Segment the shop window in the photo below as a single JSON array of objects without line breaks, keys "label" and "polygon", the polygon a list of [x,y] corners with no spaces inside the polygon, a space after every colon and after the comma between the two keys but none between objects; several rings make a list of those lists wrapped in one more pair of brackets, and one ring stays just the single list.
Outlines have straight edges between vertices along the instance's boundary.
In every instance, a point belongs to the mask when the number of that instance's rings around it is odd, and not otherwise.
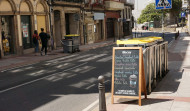
[{"label": "shop window", "polygon": [[22,33],[23,45],[24,49],[32,48],[33,46],[31,34],[31,30],[30,32],[31,28],[30,21],[30,16],[21,16],[21,27]]},{"label": "shop window", "polygon": [[14,43],[15,45],[14,41],[15,43],[14,36],[14,27],[13,20],[13,16],[2,16],[1,19],[1,33],[2,37],[3,51],[5,56],[11,54],[15,53],[14,52]]}]

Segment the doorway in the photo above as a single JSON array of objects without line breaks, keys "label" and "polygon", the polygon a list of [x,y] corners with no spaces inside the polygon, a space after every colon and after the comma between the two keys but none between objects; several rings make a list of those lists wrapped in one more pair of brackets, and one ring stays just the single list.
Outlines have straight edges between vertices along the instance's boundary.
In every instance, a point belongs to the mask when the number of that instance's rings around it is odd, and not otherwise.
[{"label": "doorway", "polygon": [[15,47],[16,41],[15,43],[16,39],[15,41],[14,26],[14,20],[13,16],[2,16],[0,17],[1,21],[1,28],[2,42],[2,46],[3,52],[5,56],[7,55],[14,54],[15,52]]},{"label": "doorway", "polygon": [[21,18],[21,28],[22,32],[23,46],[24,49],[28,49],[33,47],[31,33],[31,29],[30,16],[26,15],[22,15]]}]

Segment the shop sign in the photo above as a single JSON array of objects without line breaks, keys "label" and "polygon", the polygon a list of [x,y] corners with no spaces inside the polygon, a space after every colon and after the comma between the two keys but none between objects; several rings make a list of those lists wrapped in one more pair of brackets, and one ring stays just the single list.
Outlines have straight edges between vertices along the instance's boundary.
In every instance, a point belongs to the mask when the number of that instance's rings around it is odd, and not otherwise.
[{"label": "shop sign", "polygon": [[104,13],[94,13],[94,20],[104,20],[104,15],[105,17]]},{"label": "shop sign", "polygon": [[23,37],[28,37],[28,30],[27,26],[23,26]]}]

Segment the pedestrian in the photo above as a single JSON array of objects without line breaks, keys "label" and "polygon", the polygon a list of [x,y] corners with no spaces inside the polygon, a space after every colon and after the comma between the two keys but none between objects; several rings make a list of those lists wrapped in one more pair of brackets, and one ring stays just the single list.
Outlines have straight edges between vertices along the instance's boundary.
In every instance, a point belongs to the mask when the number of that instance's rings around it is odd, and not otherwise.
[{"label": "pedestrian", "polygon": [[47,31],[47,36],[48,40],[47,45],[47,49],[50,53],[51,51],[51,37],[49,33],[49,31]]},{"label": "pedestrian", "polygon": [[44,47],[45,49],[45,55],[47,55],[47,44],[48,40],[47,35],[44,31],[44,28],[41,28],[41,33],[39,34],[41,41],[42,45],[41,52],[41,57],[43,54]]},{"label": "pedestrian", "polygon": [[32,35],[34,46],[35,44],[35,56],[36,56],[39,50],[39,42],[38,42],[40,38],[39,38],[37,30],[35,30],[33,36]]}]

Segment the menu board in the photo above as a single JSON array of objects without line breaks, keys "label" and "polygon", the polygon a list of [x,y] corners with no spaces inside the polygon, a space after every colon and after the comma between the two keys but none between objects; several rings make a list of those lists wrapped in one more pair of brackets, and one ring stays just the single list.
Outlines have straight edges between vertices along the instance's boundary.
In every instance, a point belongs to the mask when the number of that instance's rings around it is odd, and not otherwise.
[{"label": "menu board", "polygon": [[120,50],[115,50],[115,54],[114,73],[114,95],[121,95],[134,96],[138,96],[139,80],[139,50],[137,49],[119,49]]},{"label": "menu board", "polygon": [[[139,101],[139,105],[141,105],[141,93],[144,92],[145,96],[146,99],[147,97],[145,83],[144,66],[143,64],[142,47],[114,47],[113,49],[112,68],[112,103],[114,103],[114,97],[125,98],[131,98],[138,99]],[[142,87],[142,91],[141,89]]]}]

